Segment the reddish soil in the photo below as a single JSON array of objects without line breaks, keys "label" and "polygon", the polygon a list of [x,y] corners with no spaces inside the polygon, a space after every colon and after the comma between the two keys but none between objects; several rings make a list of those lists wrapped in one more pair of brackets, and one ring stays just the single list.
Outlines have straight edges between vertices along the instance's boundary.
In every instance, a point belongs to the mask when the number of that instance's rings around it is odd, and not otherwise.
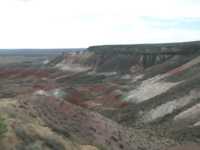
[{"label": "reddish soil", "polygon": [[70,92],[70,96],[66,98],[67,100],[68,101],[72,103],[73,104],[79,105],[80,106],[84,106],[81,104],[83,104],[85,100],[81,93],[82,92],[80,92],[76,90],[72,90],[74,91]]},{"label": "reddish soil", "polygon": [[49,73],[48,70],[43,69],[37,70],[39,69],[23,69],[25,68],[16,69],[12,68],[14,69],[8,68],[10,69],[0,69],[0,77],[5,77],[7,78],[13,76],[17,78],[22,78],[26,77],[33,76],[40,78],[44,77],[48,77]]},{"label": "reddish soil", "polygon": [[58,88],[59,86],[55,84],[49,83],[42,83],[40,84],[38,83],[33,85],[33,89],[38,90],[43,90],[47,91]]},{"label": "reddish soil", "polygon": [[92,85],[87,85],[83,87],[78,88],[83,91],[87,91],[85,90],[92,92],[101,92],[99,93],[105,92],[108,88],[109,87],[104,84],[96,84]]},{"label": "reddish soil", "polygon": [[183,70],[183,66],[179,66],[181,67],[178,67],[168,72],[169,75],[176,75],[182,72]]},{"label": "reddish soil", "polygon": [[128,131],[121,126],[111,120],[108,119],[97,113],[88,111],[82,108],[72,104],[68,102],[63,102],[58,100],[53,97],[45,97],[39,96],[41,97],[33,97],[31,101],[34,107],[38,113],[50,126],[56,130],[62,131],[63,133],[67,133],[71,135],[80,137],[82,141],[84,141],[87,143],[93,143],[96,145],[102,145],[106,146],[109,150],[126,150],[135,149],[136,146],[131,144]]}]

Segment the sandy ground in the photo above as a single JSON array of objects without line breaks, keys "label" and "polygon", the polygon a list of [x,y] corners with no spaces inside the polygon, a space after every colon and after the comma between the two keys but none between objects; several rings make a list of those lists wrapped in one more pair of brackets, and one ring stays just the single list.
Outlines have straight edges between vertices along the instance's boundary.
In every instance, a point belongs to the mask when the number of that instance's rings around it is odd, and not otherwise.
[{"label": "sandy ground", "polygon": [[137,89],[133,89],[135,90],[129,92],[127,98],[124,100],[130,101],[136,103],[140,103],[156,96],[157,95],[161,94],[165,92],[169,89],[176,85],[177,85],[181,82],[174,83],[170,82],[159,81],[164,77],[161,75],[159,75],[152,78],[146,80],[142,82],[142,83]]},{"label": "sandy ground", "polygon": [[190,122],[194,122],[198,117],[199,119],[200,113],[200,104],[198,104],[194,106],[181,113],[176,116],[175,116],[174,120],[177,121],[182,121],[187,120],[188,124]]},{"label": "sandy ground", "polygon": [[150,122],[174,112],[176,110],[182,108],[190,103],[200,97],[200,94],[198,90],[192,90],[189,95],[187,95],[175,100],[167,102],[167,103],[160,105],[154,109],[153,109],[145,114],[142,118],[144,119],[141,119],[145,122]]},{"label": "sandy ground", "polygon": [[78,64],[72,64],[66,63],[68,64],[62,63],[58,64],[57,63],[56,67],[64,71],[79,72],[83,72],[88,70],[92,68],[89,67],[84,67]]},{"label": "sandy ground", "polygon": [[133,90],[129,92],[126,99],[124,100],[130,101],[135,103],[139,103],[147,100],[161,94],[165,92],[169,89],[181,83],[182,82],[166,82],[160,81],[165,78],[172,75],[178,71],[183,71],[199,63],[200,63],[200,56],[199,56],[195,58],[181,66],[171,70],[171,71],[168,72],[160,75],[158,75],[152,78],[146,80],[142,82],[142,83],[138,88]]}]

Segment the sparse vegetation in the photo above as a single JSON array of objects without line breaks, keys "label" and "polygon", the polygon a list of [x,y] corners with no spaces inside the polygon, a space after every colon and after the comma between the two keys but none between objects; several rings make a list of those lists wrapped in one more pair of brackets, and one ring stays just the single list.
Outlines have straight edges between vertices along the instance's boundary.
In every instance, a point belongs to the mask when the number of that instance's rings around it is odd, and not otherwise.
[{"label": "sparse vegetation", "polygon": [[[190,141],[195,142],[199,140],[200,136],[198,132],[200,124],[199,120],[200,112],[197,106],[196,110],[190,108],[199,104],[200,75],[199,77],[200,58],[199,55],[200,42],[193,42],[189,43],[124,45],[90,47],[86,53],[72,53],[61,55],[53,60],[46,57],[44,60],[48,60],[52,63],[39,65],[39,62],[43,62],[43,58],[38,59],[36,55],[33,64],[27,61],[1,66],[0,71],[1,90],[0,95],[2,99],[1,108],[6,115],[9,121],[9,129],[6,124],[7,120],[0,117],[0,138],[9,130],[5,137],[2,141],[6,141],[11,141],[13,145],[12,149],[21,150],[65,150],[67,149],[80,150],[79,146],[84,149],[91,149],[106,150],[110,149],[121,150],[128,150],[132,149],[139,150],[162,150],[174,144],[178,144],[182,141]],[[71,63],[75,66],[90,68],[84,72],[81,68],[78,72],[71,70],[62,70],[55,65],[61,63],[65,66]],[[184,115],[183,119],[188,118],[187,122],[190,128],[186,125],[186,121],[182,121],[182,128],[175,122],[174,117],[180,114]],[[164,82],[175,84],[166,88]],[[59,95],[61,88],[65,96],[54,96]],[[180,66],[185,66],[184,70],[180,70]],[[142,96],[145,96],[143,100],[142,102]],[[194,114],[190,112],[194,110]],[[5,142],[5,146],[9,144]]]},{"label": "sparse vegetation", "polygon": [[7,126],[4,119],[1,117],[0,118],[0,137],[2,137],[7,131]]}]

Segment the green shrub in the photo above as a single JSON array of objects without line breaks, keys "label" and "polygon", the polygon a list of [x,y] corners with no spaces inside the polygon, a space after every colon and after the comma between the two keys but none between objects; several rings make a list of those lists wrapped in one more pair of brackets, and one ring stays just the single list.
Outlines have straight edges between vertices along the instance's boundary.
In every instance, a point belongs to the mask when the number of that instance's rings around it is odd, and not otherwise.
[{"label": "green shrub", "polygon": [[0,138],[6,131],[7,133],[7,127],[5,123],[5,121],[1,116],[0,118]]}]

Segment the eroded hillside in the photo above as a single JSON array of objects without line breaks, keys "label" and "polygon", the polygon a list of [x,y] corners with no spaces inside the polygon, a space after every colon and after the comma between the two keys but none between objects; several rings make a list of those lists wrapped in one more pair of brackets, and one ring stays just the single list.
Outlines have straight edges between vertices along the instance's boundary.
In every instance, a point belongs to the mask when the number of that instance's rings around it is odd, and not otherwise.
[{"label": "eroded hillside", "polygon": [[158,44],[101,46],[91,47],[84,51],[63,53],[48,63],[35,66],[18,64],[3,65],[0,69],[0,81],[1,85],[0,94],[1,99],[0,104],[0,114],[4,125],[6,125],[6,130],[2,134],[0,141],[1,147],[5,150],[116,150],[177,150],[188,147],[192,150],[196,148],[199,149],[199,133],[200,119],[199,102],[200,96],[199,92],[200,88],[200,42],[190,42],[186,43]]}]

